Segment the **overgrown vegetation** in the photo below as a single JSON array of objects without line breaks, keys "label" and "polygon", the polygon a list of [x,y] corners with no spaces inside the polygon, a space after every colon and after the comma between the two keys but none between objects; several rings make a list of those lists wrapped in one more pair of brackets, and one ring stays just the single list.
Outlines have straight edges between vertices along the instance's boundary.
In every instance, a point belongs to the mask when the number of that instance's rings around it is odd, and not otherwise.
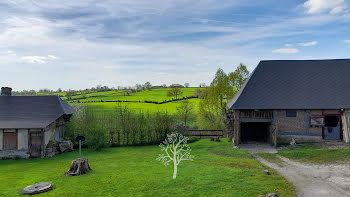
[{"label": "overgrown vegetation", "polygon": [[81,104],[78,108],[78,113],[73,116],[67,127],[66,138],[73,140],[76,136],[85,135],[87,140],[85,144],[89,147],[98,150],[104,147],[110,146],[139,145],[156,144],[160,142],[165,138],[167,134],[171,133],[173,130],[172,126],[176,123],[176,116],[163,111],[159,111],[155,113],[151,113],[147,112],[145,113],[132,111],[125,106],[116,106],[113,112],[109,113],[98,113],[89,106],[87,105],[83,106]]}]

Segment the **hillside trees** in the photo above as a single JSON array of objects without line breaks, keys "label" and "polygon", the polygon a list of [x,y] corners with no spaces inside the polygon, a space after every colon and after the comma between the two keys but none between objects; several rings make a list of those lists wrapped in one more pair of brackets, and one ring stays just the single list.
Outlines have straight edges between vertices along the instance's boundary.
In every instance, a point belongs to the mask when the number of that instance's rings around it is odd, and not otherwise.
[{"label": "hillside trees", "polygon": [[174,84],[168,87],[171,88],[167,91],[167,95],[168,97],[172,97],[176,99],[179,98],[177,97],[183,94],[183,93],[181,89],[181,86],[177,85],[178,84]]},{"label": "hillside trees", "polygon": [[143,86],[144,89],[149,90],[152,88],[152,84],[150,82],[146,82]]},{"label": "hillside trees", "polygon": [[177,108],[176,108],[179,118],[186,128],[187,125],[188,127],[188,122],[194,117],[193,108],[194,110],[194,105],[188,100],[183,100]]},{"label": "hillside trees", "polygon": [[199,110],[198,121],[199,125],[203,128],[212,129],[222,129],[225,127],[224,124],[225,113],[227,109],[227,102],[232,99],[235,94],[244,83],[248,76],[249,72],[244,64],[240,64],[234,72],[227,74],[221,69],[219,68],[216,73],[214,78],[209,87],[206,87],[201,93],[199,105]]}]

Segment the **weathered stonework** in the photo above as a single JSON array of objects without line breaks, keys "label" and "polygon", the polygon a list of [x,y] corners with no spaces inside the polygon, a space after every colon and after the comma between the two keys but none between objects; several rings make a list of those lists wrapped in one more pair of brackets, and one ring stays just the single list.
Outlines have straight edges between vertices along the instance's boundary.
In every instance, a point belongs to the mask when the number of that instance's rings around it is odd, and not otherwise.
[{"label": "weathered stonework", "polygon": [[[275,146],[279,143],[290,143],[294,138],[296,142],[317,142],[323,140],[323,126],[311,126],[310,121],[311,117],[315,116],[319,116],[321,117],[328,114],[335,115],[340,115],[342,111],[338,110],[296,110],[296,117],[286,117],[286,110],[273,110],[273,115],[271,123],[269,129],[269,134],[267,142]],[[241,143],[241,130],[240,125],[241,115],[240,111],[236,110],[229,110],[227,114],[227,124],[228,136],[234,139],[236,145]],[[257,119],[252,119],[251,118],[252,122],[260,120]],[[243,118],[246,119],[246,117]]]}]

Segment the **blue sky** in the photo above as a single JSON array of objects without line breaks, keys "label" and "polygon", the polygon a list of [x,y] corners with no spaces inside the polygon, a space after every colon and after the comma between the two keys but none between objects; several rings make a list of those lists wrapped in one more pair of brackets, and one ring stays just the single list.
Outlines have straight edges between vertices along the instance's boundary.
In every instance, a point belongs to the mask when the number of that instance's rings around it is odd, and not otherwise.
[{"label": "blue sky", "polygon": [[48,88],[81,89],[101,84],[112,87],[132,85],[149,81],[155,85],[187,82],[194,86],[203,82],[209,84],[217,68],[222,68],[227,72],[232,72],[239,63],[244,63],[252,71],[260,60],[269,59],[320,59],[349,58],[350,46],[350,0],[298,0],[288,1],[266,0],[258,1],[236,0],[160,0],[140,0],[136,1],[124,0],[54,0],[37,1],[19,0],[5,0],[0,2],[0,86],[12,86],[15,90]]}]

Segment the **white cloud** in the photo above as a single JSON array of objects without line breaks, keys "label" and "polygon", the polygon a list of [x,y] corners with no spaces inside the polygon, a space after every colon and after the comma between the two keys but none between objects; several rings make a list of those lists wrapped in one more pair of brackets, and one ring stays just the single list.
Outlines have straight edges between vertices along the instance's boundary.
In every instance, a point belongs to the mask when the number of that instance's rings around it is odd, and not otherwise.
[{"label": "white cloud", "polygon": [[284,45],[286,46],[284,47],[289,47],[293,46],[293,44],[288,43]]},{"label": "white cloud", "polygon": [[307,13],[310,14],[327,13],[334,14],[338,14],[346,11],[347,10],[347,6],[344,0],[307,0],[303,5],[303,7],[307,9]]},{"label": "white cloud", "polygon": [[48,55],[49,58],[53,59],[57,59],[59,58],[53,55]]},{"label": "white cloud", "polygon": [[312,41],[310,42],[297,43],[301,46],[314,46],[318,44],[318,42],[316,41]]},{"label": "white cloud", "polygon": [[350,40],[344,40],[345,43],[350,44]]},{"label": "white cloud", "polygon": [[276,49],[271,52],[274,53],[278,53],[291,54],[298,53],[299,51],[298,49],[294,48],[278,48],[280,49]]},{"label": "white cloud", "polygon": [[48,58],[44,56],[23,56],[25,57],[21,57],[21,59],[29,63],[36,63],[45,64],[46,62],[45,60]]},{"label": "white cloud", "polygon": [[36,63],[43,64],[47,63],[47,60],[54,59],[52,60],[57,59],[59,59],[56,56],[52,55],[49,55],[45,56],[24,56],[19,59],[26,61],[24,62],[32,63]]}]

